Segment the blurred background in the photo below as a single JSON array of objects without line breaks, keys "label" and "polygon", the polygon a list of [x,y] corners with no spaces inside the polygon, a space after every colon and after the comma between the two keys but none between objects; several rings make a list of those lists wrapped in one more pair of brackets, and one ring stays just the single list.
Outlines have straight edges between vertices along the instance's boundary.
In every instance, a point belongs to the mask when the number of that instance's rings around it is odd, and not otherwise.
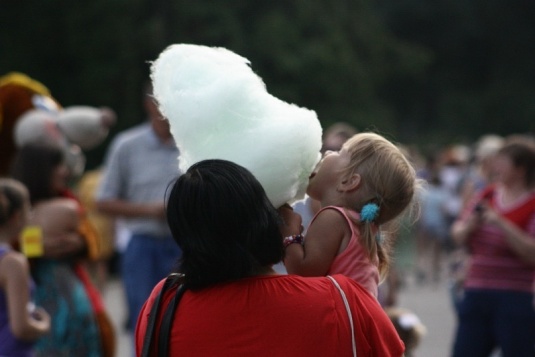
[{"label": "blurred background", "polygon": [[106,143],[87,153],[87,169],[100,165],[107,145],[115,133],[144,120],[141,99],[143,82],[148,78],[150,62],[167,46],[174,43],[188,43],[225,47],[249,59],[255,72],[264,80],[270,93],[284,100],[315,110],[324,128],[334,122],[346,121],[360,130],[370,129],[378,131],[393,140],[426,148],[454,142],[471,143],[484,132],[502,135],[534,132],[535,125],[535,2],[526,0],[353,0],[305,1],[257,0],[253,1],[115,0],[68,1],[64,0],[1,0],[0,5],[0,75],[13,71],[20,71],[45,84],[63,106],[81,104],[111,107],[117,112],[118,122]]}]

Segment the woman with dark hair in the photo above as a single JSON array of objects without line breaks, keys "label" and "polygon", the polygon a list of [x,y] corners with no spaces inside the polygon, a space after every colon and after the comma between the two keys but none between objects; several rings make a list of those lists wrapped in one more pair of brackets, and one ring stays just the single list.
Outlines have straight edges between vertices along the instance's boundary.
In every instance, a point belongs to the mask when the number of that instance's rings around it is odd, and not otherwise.
[{"label": "woman with dark hair", "polygon": [[535,145],[532,141],[515,139],[506,143],[498,152],[493,161],[493,170],[496,182],[475,195],[460,218],[452,227],[452,234],[457,243],[467,245],[470,257],[464,285],[464,294],[458,308],[458,326],[452,356],[490,356],[494,348],[499,347],[504,357],[534,356],[535,330],[535,312],[532,305],[533,297],[532,285],[535,274]]},{"label": "woman with dark hair", "polygon": [[404,348],[393,326],[375,298],[357,283],[343,276],[308,278],[291,275],[277,275],[272,268],[283,257],[283,235],[300,230],[301,218],[288,208],[280,208],[280,213],[272,206],[260,184],[248,170],[236,164],[222,160],[206,160],[193,165],[174,183],[167,204],[167,219],[175,240],[182,250],[179,272],[184,276],[163,280],[155,288],[141,311],[136,330],[136,347],[138,356],[210,356],[217,355],[240,356],[346,356],[357,355],[376,356],[402,356]]},{"label": "woman with dark hair", "polygon": [[[63,154],[61,150],[45,145],[29,145],[22,148],[18,160],[14,162],[12,170],[12,175],[17,177],[24,182],[30,193],[31,204],[47,199],[57,197],[58,193],[57,191],[66,189],[65,185],[68,172],[66,167],[63,163]],[[32,164],[26,164],[26,160]]]},{"label": "woman with dark hair", "polygon": [[81,259],[87,256],[89,247],[87,243],[93,234],[83,217],[83,209],[68,189],[69,170],[65,164],[61,148],[51,145],[32,144],[22,147],[18,152],[12,165],[12,176],[26,185],[28,189],[32,206],[31,225],[38,226],[42,233],[43,255],[31,259],[31,270],[36,284],[35,301],[51,315],[51,332],[40,339],[35,346],[36,356],[71,356],[76,355],[92,357],[108,356],[113,344],[113,334],[100,297],[81,264]]}]

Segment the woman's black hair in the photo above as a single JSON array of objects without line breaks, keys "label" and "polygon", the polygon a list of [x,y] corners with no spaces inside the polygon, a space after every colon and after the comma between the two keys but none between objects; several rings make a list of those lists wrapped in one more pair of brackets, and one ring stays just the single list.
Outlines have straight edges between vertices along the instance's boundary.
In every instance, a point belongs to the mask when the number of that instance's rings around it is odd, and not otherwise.
[{"label": "woman's black hair", "polygon": [[15,157],[11,170],[11,176],[24,184],[28,189],[30,196],[30,200],[32,204],[50,198],[56,197],[59,194],[53,190],[51,181],[53,170],[64,161],[64,156],[62,150],[56,146],[44,144],[28,144],[19,149]]},{"label": "woman's black hair", "polygon": [[179,271],[185,274],[185,285],[191,289],[199,289],[223,282],[254,275],[280,261],[283,255],[282,237],[279,228],[280,219],[277,211],[269,201],[262,186],[248,170],[234,163],[223,160],[205,160],[191,166],[173,185],[167,204],[167,218],[173,237],[182,250],[182,258]]}]

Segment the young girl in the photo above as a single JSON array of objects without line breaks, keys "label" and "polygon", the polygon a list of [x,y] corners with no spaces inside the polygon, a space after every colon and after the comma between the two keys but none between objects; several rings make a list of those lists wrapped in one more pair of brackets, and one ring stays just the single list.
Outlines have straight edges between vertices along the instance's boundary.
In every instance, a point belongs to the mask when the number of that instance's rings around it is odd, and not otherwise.
[{"label": "young girl", "polygon": [[415,170],[397,147],[381,136],[373,133],[361,133],[355,135],[345,143],[339,152],[327,152],[311,176],[307,191],[308,195],[320,202],[322,207],[311,222],[305,237],[298,234],[283,239],[286,252],[284,260],[288,273],[306,276],[319,276],[341,274],[351,277],[376,297],[380,277],[386,274],[389,264],[386,234],[381,234],[380,226],[399,216],[409,205],[413,199],[417,185]]},{"label": "young girl", "polygon": [[30,204],[27,189],[20,183],[11,179],[0,179],[0,356],[32,356],[32,342],[49,331],[50,325],[50,317],[43,309],[32,305],[31,300],[31,292],[33,284],[30,277],[28,261],[24,255],[11,249],[11,245],[17,242],[19,235],[27,220]]}]

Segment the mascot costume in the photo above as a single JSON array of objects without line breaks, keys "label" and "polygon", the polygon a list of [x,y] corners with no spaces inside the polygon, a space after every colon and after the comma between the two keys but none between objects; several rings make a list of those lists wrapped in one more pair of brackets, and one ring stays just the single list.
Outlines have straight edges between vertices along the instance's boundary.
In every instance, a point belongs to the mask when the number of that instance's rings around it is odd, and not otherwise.
[{"label": "mascot costume", "polygon": [[48,89],[41,83],[21,73],[13,72],[0,78],[0,154],[0,177],[8,174],[11,162],[18,147],[30,143],[49,142],[58,144],[64,149],[69,167],[73,176],[78,178],[83,171],[85,163],[82,151],[96,147],[107,137],[110,127],[115,123],[115,114],[110,108],[95,108],[87,106],[75,106],[64,108],[52,97]]},{"label": "mascot costume", "polygon": [[[110,108],[97,108],[86,106],[76,106],[64,108],[52,97],[49,90],[41,83],[21,73],[13,72],[0,77],[0,176],[7,176],[13,159],[19,147],[33,143],[49,143],[60,146],[64,153],[72,178],[79,179],[85,169],[85,159],[82,150],[90,149],[101,143],[107,137],[110,127],[115,123],[115,114]],[[75,263],[74,271],[84,286],[94,311],[102,342],[103,357],[111,357],[114,353],[115,345],[113,328],[107,315],[99,292],[93,285],[86,270],[80,263]],[[87,257],[91,260],[98,259],[101,254],[98,237],[94,228],[84,215],[78,228],[79,233],[84,237],[87,247]],[[79,201],[69,190],[62,195]]]}]

